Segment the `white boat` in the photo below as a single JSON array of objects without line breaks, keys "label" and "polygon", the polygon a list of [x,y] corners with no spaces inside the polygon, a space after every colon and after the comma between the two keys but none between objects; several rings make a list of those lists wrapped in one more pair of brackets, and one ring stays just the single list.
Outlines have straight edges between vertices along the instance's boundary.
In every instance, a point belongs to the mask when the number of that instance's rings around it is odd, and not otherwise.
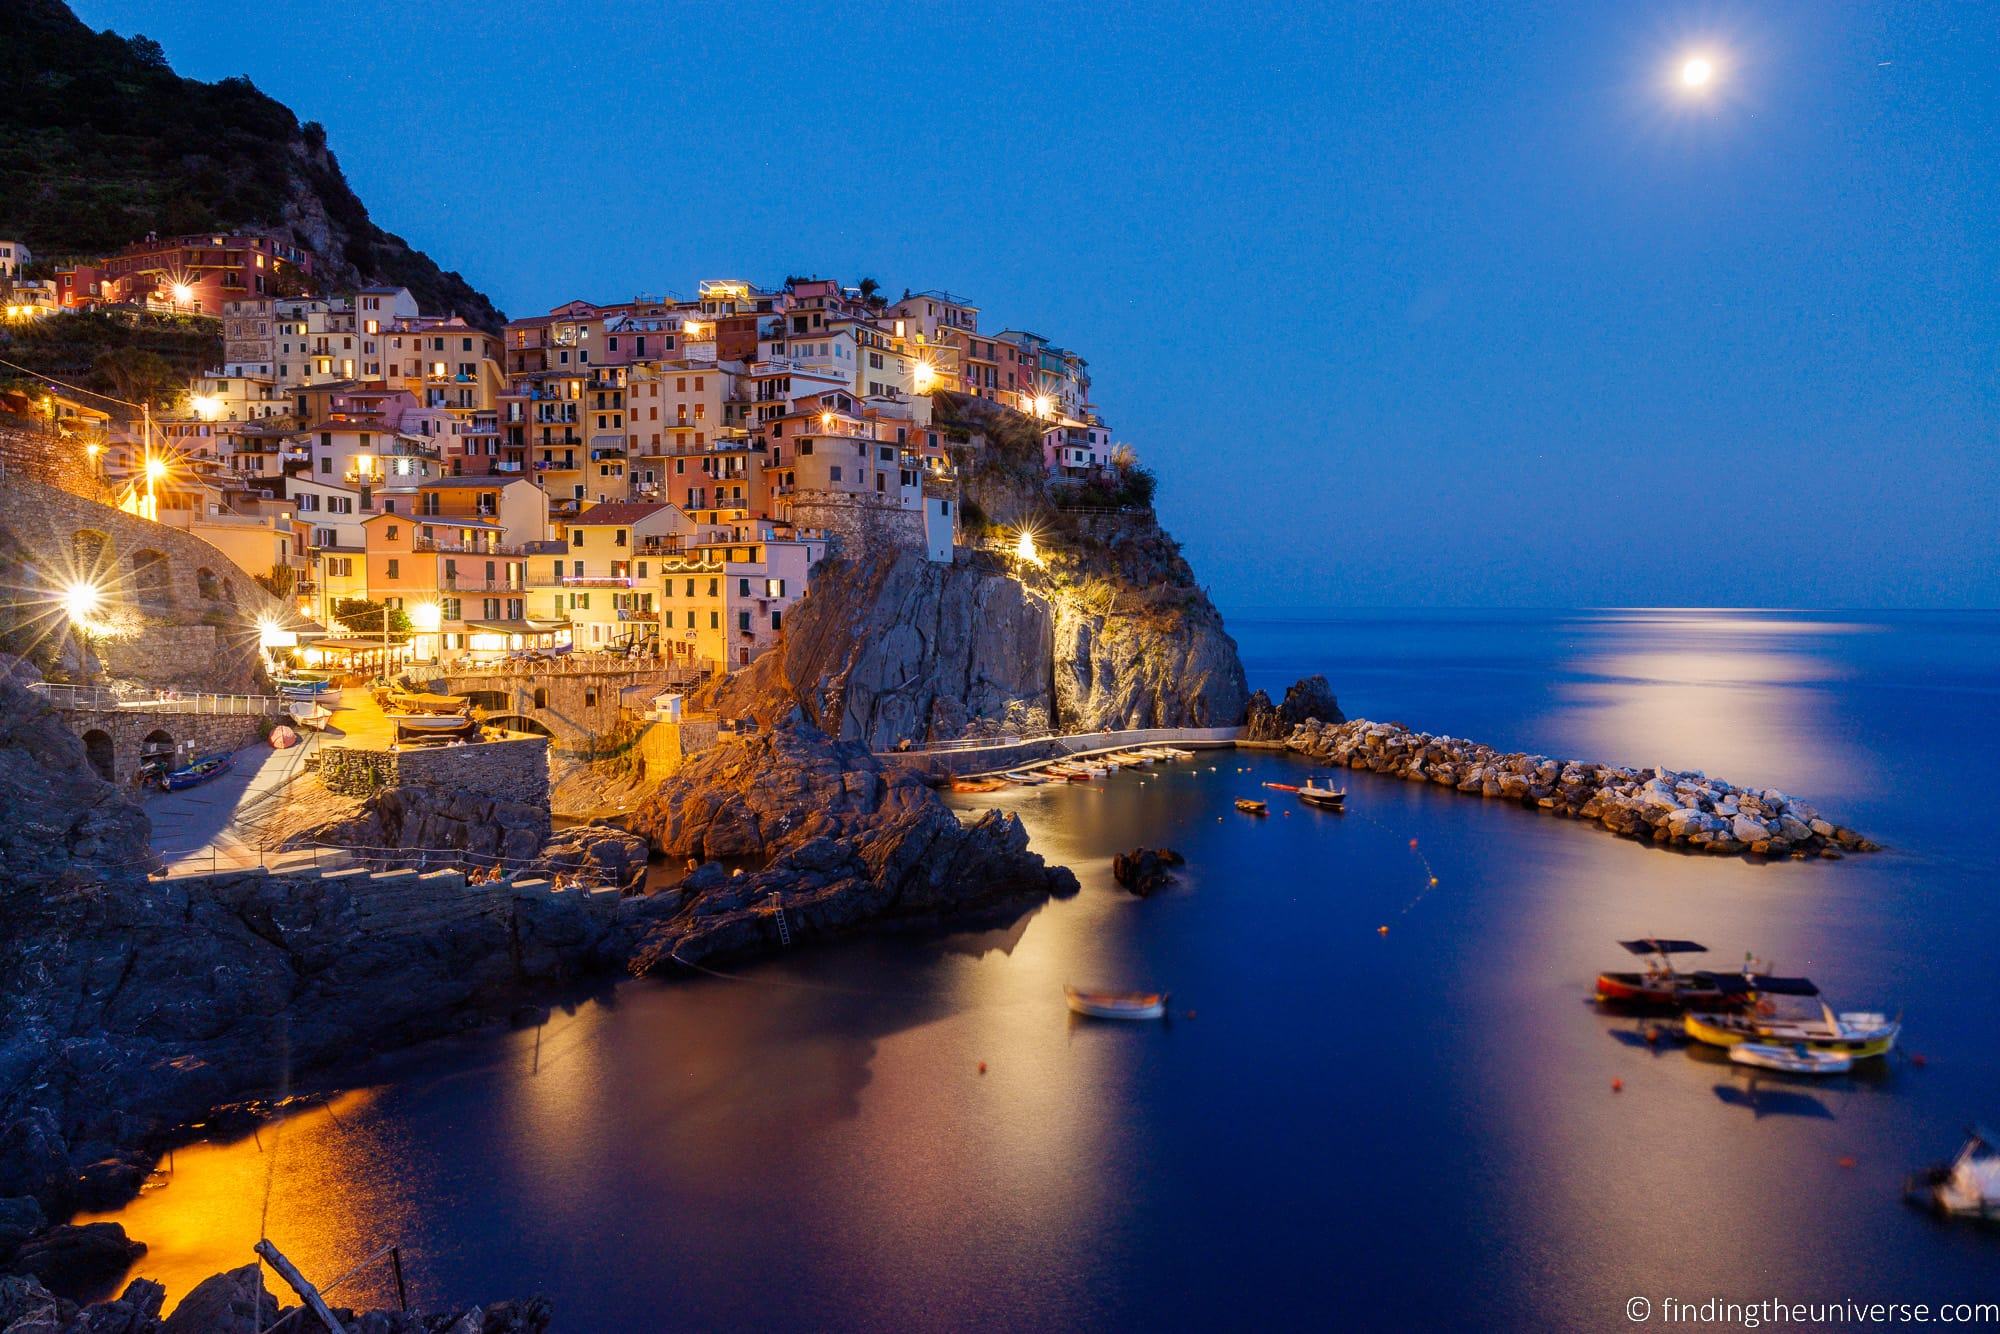
[{"label": "white boat", "polygon": [[1146,1020],[1159,1019],[1165,1016],[1168,993],[1106,991],[1065,986],[1064,991],[1070,1009],[1079,1014],[1096,1018],[1130,1020]]},{"label": "white boat", "polygon": [[1344,809],[1346,790],[1337,786],[1329,776],[1314,775],[1297,789],[1298,798],[1306,804],[1326,809]]},{"label": "white boat", "polygon": [[292,701],[287,706],[287,714],[299,728],[312,731],[324,731],[332,715],[332,711],[309,699]]},{"label": "white boat", "polygon": [[1949,1163],[1931,1170],[1913,1181],[1909,1192],[1912,1200],[1948,1216],[2000,1221],[2000,1140],[1976,1126],[1956,1157]]},{"label": "white boat", "polygon": [[1194,751],[1173,747],[1159,747],[1169,758],[1176,760],[1187,760],[1192,759],[1196,756]]},{"label": "white boat", "polygon": [[472,719],[465,714],[454,715],[427,713],[390,715],[390,720],[400,729],[411,732],[428,733],[449,733],[469,729],[472,725]]},{"label": "white boat", "polygon": [[1154,762],[1153,757],[1142,752],[1120,752],[1111,757],[1122,764],[1134,766],[1142,766],[1149,765]]},{"label": "white boat", "polygon": [[1004,777],[1017,784],[1030,785],[1039,785],[1050,781],[1048,777],[1044,775],[1022,770],[1005,772]]},{"label": "white boat", "polygon": [[1845,1053],[1816,1049],[1799,1044],[1786,1046],[1745,1042],[1729,1048],[1729,1059],[1734,1063],[1756,1068],[1803,1075],[1828,1075],[1848,1072],[1852,1068],[1853,1058]]}]

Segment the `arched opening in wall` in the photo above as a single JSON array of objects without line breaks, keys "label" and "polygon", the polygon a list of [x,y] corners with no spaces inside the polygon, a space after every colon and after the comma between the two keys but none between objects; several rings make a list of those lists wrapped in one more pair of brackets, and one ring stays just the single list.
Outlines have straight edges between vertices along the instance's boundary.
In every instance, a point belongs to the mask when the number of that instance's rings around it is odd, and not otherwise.
[{"label": "arched opening in wall", "polygon": [[222,595],[222,584],[213,571],[207,567],[199,567],[196,572],[197,592],[203,600],[218,600]]},{"label": "arched opening in wall", "polygon": [[504,728],[510,731],[550,737],[554,734],[542,723],[522,715],[504,715],[487,719],[487,723],[492,726]]},{"label": "arched opening in wall", "polygon": [[506,692],[489,690],[460,691],[460,697],[468,700],[471,706],[482,713],[495,714],[508,712],[512,706]]},{"label": "arched opening in wall", "polygon": [[109,537],[103,532],[87,529],[74,532],[71,539],[70,559],[71,563],[70,577],[81,581],[100,582],[109,572]]},{"label": "arched opening in wall", "polygon": [[130,558],[131,594],[140,605],[157,608],[171,605],[173,600],[171,569],[165,556],[156,550],[142,549],[134,552]]},{"label": "arched opening in wall", "polygon": [[111,736],[101,729],[92,729],[84,733],[82,738],[87,759],[94,771],[106,782],[115,782],[115,745]]}]

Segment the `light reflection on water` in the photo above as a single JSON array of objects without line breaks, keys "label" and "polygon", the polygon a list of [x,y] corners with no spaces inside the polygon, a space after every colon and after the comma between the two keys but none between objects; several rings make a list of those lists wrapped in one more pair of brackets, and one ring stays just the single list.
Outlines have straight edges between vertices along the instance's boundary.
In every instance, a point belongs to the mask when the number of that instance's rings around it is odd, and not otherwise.
[{"label": "light reflection on water", "polygon": [[[1302,767],[1269,754],[988,799],[1021,812],[1041,850],[1078,868],[1085,892],[1015,920],[940,938],[876,936],[743,969],[747,979],[629,985],[580,1000],[536,1033],[489,1035],[372,1066],[368,1097],[286,1127],[272,1197],[271,1236],[316,1274],[337,1272],[383,1239],[405,1243],[417,1293],[430,1300],[550,1290],[571,1329],[653,1328],[667,1293],[676,1323],[816,1327],[1180,1327],[1336,1316],[1343,1325],[1597,1328],[1622,1323],[1626,1297],[1991,1297],[1991,1239],[1934,1226],[1895,1203],[1904,1171],[1954,1148],[1959,1127],[2000,1103],[2000,1057],[1989,1037],[2000,985],[1986,957],[1999,920],[1985,835],[1926,799],[2000,742],[1993,681],[1997,619],[1864,625],[1803,616],[1606,614],[1235,624],[1258,686],[1325,669],[1352,710],[1581,758],[1680,765],[1787,788],[1888,837],[1895,852],[1846,862],[1768,865],[1672,854],[1432,787],[1356,775],[1350,815],[1306,811],[1257,786]],[[1808,1086],[1748,1077],[1676,1047],[1650,1047],[1583,999],[1618,937],[1692,935],[1725,967],[1747,950],[1819,980],[1842,1008],[1907,1008],[1912,1044],[1931,1064]],[[267,1160],[248,1142],[181,1153],[175,1183],[121,1214],[171,1286],[248,1258]],[[1059,995],[1069,981],[1173,988],[1171,1025],[1117,1026],[1072,1022]],[[1188,854],[1183,883],[1143,903],[1108,885],[1108,854],[1143,843]],[[1248,793],[1274,799],[1261,823],[1229,807]]]}]

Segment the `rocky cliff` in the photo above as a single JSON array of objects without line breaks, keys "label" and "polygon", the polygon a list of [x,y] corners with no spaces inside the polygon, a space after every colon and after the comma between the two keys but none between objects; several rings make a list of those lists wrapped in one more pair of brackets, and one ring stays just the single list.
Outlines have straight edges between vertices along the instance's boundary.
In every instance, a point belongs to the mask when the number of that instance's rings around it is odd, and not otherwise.
[{"label": "rocky cliff", "polygon": [[1076,889],[1075,876],[1028,851],[1026,832],[1015,815],[991,811],[964,823],[913,773],[885,768],[859,743],[833,741],[796,712],[767,732],[718,746],[691,759],[629,821],[667,858],[699,864],[681,886],[679,909],[656,917],[634,955],[634,970],[777,947],[782,942],[837,933],[871,921],[937,917],[947,912],[1008,901],[1027,902]]},{"label": "rocky cliff", "polygon": [[157,42],[88,29],[61,0],[8,0],[0,52],[0,235],[26,242],[38,258],[102,254],[153,231],[168,234],[248,227],[273,230],[316,252],[326,284],[387,283],[408,287],[427,312],[456,312],[482,327],[497,329],[505,319],[482,292],[374,223],[347,183],[318,124],[306,123],[240,76],[209,84],[174,74]]},{"label": "rocky cliff", "polygon": [[148,816],[119,789],[97,777],[86,762],[83,744],[26,684],[35,675],[16,660],[0,654],[0,950],[8,946],[30,904],[51,893],[108,880],[125,881],[138,877],[152,862]]}]

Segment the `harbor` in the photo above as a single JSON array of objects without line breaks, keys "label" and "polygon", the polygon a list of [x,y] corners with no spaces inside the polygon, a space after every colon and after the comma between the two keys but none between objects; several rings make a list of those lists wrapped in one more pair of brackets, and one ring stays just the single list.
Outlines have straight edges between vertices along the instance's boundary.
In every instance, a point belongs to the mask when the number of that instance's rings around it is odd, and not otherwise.
[{"label": "harbor", "polygon": [[[1682,763],[1676,744],[1850,811],[1888,850],[1835,864],[1676,855],[1435,785],[1353,771],[1345,812],[1315,811],[1265,783],[1303,785],[1312,763],[1274,751],[1224,751],[1088,781],[956,795],[953,804],[1018,811],[1039,847],[1079,872],[1083,892],[1019,916],[855,939],[698,974],[572,993],[541,1022],[382,1059],[350,1074],[337,1101],[249,1137],[180,1150],[172,1176],[116,1216],[153,1246],[142,1271],[173,1277],[240,1264],[268,1180],[271,1237],[310,1274],[335,1273],[391,1236],[402,1245],[414,1295],[433,1301],[503,1288],[507,1274],[556,1252],[552,1296],[588,1328],[643,1322],[669,1284],[690,1324],[767,1319],[829,1328],[971,1320],[1004,1288],[1022,1324],[1180,1324],[1295,1309],[1325,1282],[1328,1252],[1362,1322],[1597,1325],[1632,1292],[1672,1282],[1731,1292],[1774,1286],[1891,1298],[1910,1271],[1940,1295],[1977,1299],[1991,1271],[1992,1236],[1904,1201],[1914,1174],[1951,1162],[2000,1081],[1983,1023],[1998,998],[1979,954],[1996,924],[1976,837],[1880,781],[1887,766],[1917,765],[1917,792],[2000,738],[1946,724],[1989,687],[1991,623],[1886,622],[1864,637],[1822,621],[1661,614],[1638,626],[1587,614],[1521,629],[1442,617],[1430,632],[1458,656],[1424,672],[1374,676],[1353,655],[1375,630],[1364,617],[1317,624],[1310,661],[1345,669],[1354,706],[1375,709],[1390,688],[1455,732]],[[1808,1078],[1746,1068],[1706,1044],[1646,1038],[1663,1019],[1601,1005],[1597,974],[1638,966],[1615,942],[1655,935],[1709,945],[1699,961],[1727,973],[1751,950],[1778,975],[1811,977],[1840,1005],[1904,1011],[1897,1050],[1838,1076]],[[1162,1020],[1130,1024],[1072,1013],[1064,986],[1171,993]],[[1182,852],[1172,883],[1141,900],[1112,883],[1112,855],[1144,845]],[[1246,622],[1245,657],[1258,684],[1299,674],[1290,626]],[[1763,681],[1689,686],[1685,676],[1719,636],[1746,648]],[[1803,750],[1782,744],[1808,716],[1860,741]],[[870,1236],[870,1260],[811,1238]],[[1469,671],[1491,656],[1531,659],[1514,673]],[[1649,674],[1606,670],[1643,646]],[[1455,1190],[1413,1189],[1416,1163]],[[1234,808],[1253,794],[1272,808],[1258,820]],[[1934,738],[1912,756],[1895,739]]]}]

